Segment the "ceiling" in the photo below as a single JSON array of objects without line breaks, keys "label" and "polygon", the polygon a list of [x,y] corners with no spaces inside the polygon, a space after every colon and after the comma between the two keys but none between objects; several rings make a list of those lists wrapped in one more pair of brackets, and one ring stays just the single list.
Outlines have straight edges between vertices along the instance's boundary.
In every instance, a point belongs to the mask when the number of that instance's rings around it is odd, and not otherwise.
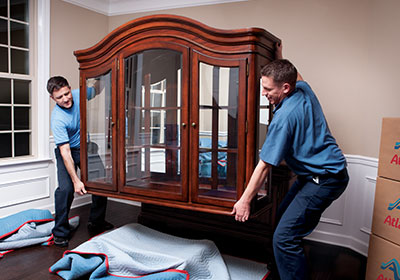
[{"label": "ceiling", "polygon": [[65,1],[81,7],[89,9],[108,16],[127,14],[152,11],[195,6],[206,5],[218,4],[232,2],[250,1],[248,0],[63,0]]}]

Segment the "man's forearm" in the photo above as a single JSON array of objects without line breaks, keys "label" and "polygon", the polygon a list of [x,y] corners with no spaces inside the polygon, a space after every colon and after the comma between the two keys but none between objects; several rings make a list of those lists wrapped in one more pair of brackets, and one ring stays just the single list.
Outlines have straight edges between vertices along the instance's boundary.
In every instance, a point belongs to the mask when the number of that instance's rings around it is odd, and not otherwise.
[{"label": "man's forearm", "polygon": [[261,160],[260,160],[255,169],[251,177],[246,189],[243,194],[241,199],[245,202],[249,203],[259,191],[264,184],[267,176],[269,172],[271,166]]}]

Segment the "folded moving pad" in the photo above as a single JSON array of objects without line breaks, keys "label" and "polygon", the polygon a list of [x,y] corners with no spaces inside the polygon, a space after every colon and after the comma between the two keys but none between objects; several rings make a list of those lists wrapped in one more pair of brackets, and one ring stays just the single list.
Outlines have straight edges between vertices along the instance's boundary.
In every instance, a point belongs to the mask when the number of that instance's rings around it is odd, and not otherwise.
[{"label": "folded moving pad", "polygon": [[[97,236],[79,246],[73,250],[65,252],[63,257],[49,269],[50,273],[55,273],[65,279],[76,279],[83,277],[93,280],[129,279],[138,278],[145,280],[179,280],[183,279],[198,280],[245,280],[266,279],[268,272],[266,265],[252,262],[252,266],[244,265],[250,268],[251,272],[243,272],[239,265],[234,268],[228,267],[223,257],[213,242],[208,240],[194,240],[181,238],[159,232],[138,224],[133,223]],[[229,258],[228,263],[233,265],[239,260],[235,258]],[[238,278],[229,274],[233,272],[238,274]]]},{"label": "folded moving pad", "polygon": [[[54,226],[54,219],[49,210],[35,209],[30,209],[28,210],[22,211],[0,219],[0,258],[6,254],[16,249],[38,244],[45,245],[53,245],[53,238],[51,230]],[[76,216],[68,220],[72,228],[76,228],[79,223],[79,217]]]}]

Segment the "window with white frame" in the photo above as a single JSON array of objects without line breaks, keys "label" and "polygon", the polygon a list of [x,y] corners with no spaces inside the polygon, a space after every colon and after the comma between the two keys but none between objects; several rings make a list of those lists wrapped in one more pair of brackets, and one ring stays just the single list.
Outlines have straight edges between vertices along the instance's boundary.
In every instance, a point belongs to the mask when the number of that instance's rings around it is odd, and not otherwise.
[{"label": "window with white frame", "polygon": [[31,25],[30,23],[32,8],[29,0],[0,0],[0,144],[0,158],[13,158],[30,155],[32,154],[32,83],[33,76],[32,73],[31,57],[32,53],[31,46]]}]

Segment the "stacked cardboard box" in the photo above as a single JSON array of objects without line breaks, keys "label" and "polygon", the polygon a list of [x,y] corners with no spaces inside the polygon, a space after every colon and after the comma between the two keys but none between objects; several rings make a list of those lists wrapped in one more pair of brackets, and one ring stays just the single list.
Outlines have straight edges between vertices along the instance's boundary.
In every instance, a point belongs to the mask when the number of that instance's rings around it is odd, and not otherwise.
[{"label": "stacked cardboard box", "polygon": [[400,280],[400,118],[384,118],[382,124],[382,129],[378,171],[378,177],[376,187],[372,228],[372,234],[370,238],[367,266],[366,280]]}]

